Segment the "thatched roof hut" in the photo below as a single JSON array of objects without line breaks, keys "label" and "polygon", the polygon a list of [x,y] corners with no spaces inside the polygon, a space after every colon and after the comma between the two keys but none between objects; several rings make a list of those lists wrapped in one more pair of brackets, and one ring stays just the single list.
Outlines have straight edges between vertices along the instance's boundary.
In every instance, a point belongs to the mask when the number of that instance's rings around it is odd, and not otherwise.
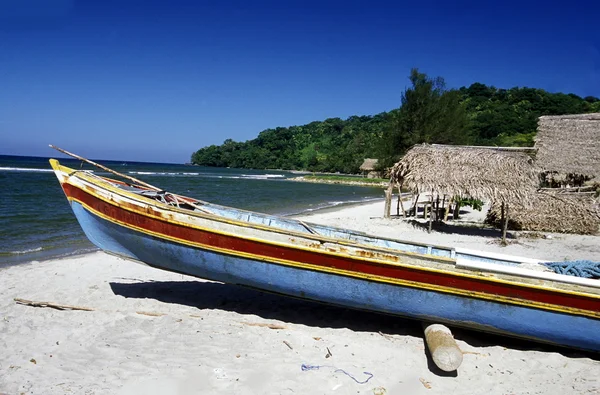
[{"label": "thatched roof hut", "polygon": [[359,168],[362,171],[363,175],[364,175],[370,178],[377,178],[381,176],[380,172],[376,170],[378,162],[378,159],[366,158],[363,163]]},{"label": "thatched roof hut", "polygon": [[358,168],[362,171],[365,172],[374,171],[378,162],[378,159],[365,158],[363,164]]},{"label": "thatched roof hut", "polygon": [[[517,202],[512,207],[519,212],[519,215],[511,218],[508,222],[508,229],[564,233],[589,234],[595,234],[599,231],[600,223],[600,209],[591,194],[539,192],[532,195],[531,200],[532,204],[529,208]],[[486,217],[486,223],[496,226],[500,226],[501,218],[501,205],[497,203],[492,205]]]},{"label": "thatched roof hut", "polygon": [[532,158],[524,152],[477,147],[434,145],[423,144],[413,147],[391,170],[391,182],[400,184],[415,193],[432,193],[442,195],[469,197],[485,200],[504,202],[527,201],[530,195],[534,193],[538,185],[538,178],[533,167]]},{"label": "thatched roof hut", "polygon": [[542,172],[556,172],[565,175],[569,174],[586,176],[600,181],[600,113],[551,116],[540,116],[538,123],[538,130],[535,142],[537,152],[535,166]]}]

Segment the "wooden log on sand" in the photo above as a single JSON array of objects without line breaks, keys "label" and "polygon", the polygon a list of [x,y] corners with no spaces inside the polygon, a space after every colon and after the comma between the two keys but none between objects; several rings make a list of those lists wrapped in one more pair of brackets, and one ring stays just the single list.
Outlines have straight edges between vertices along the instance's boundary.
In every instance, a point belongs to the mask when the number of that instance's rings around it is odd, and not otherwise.
[{"label": "wooden log on sand", "polygon": [[463,354],[453,337],[450,329],[443,325],[439,324],[432,324],[425,327],[424,331],[426,342],[433,360],[436,365],[443,371],[450,372],[457,370],[461,364],[463,359]]}]

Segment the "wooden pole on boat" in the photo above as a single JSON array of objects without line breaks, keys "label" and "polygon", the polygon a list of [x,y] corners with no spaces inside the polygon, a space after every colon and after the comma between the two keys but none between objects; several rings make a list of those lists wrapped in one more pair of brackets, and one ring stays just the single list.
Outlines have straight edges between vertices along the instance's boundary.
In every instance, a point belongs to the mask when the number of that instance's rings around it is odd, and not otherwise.
[{"label": "wooden pole on boat", "polygon": [[157,191],[161,191],[161,189],[142,181],[130,176],[120,173],[109,168],[80,156],[72,153],[60,148],[50,144],[49,146],[54,149],[65,154],[88,163],[101,169],[134,182],[140,185],[153,189]]},{"label": "wooden pole on boat", "polygon": [[426,325],[424,329],[425,339],[434,363],[443,371],[450,372],[457,370],[461,364],[463,359],[463,354],[452,335],[450,329],[443,325],[439,324]]}]

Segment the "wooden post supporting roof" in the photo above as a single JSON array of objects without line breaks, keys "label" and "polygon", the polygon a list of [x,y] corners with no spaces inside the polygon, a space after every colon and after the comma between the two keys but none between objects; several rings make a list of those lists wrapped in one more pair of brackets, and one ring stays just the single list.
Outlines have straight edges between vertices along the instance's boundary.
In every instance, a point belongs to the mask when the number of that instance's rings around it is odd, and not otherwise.
[{"label": "wooden post supporting roof", "polygon": [[391,181],[388,187],[385,192],[385,199],[384,214],[384,218],[390,218],[391,214],[391,205],[393,190],[393,184]]},{"label": "wooden post supporting roof", "polygon": [[449,212],[453,202],[453,198],[450,198],[449,202],[448,203],[448,208],[445,212],[444,218],[444,222],[446,222],[449,214]]},{"label": "wooden post supporting roof", "polygon": [[503,202],[504,210],[504,220],[502,234],[502,244],[505,245],[507,244],[506,239],[507,226],[508,222],[509,214],[509,205]]},{"label": "wooden post supporting roof", "polygon": [[434,210],[433,208],[434,202],[434,200],[433,191],[431,192],[430,203],[431,203],[428,229],[428,233],[431,233],[432,229],[433,214]]},{"label": "wooden post supporting roof", "polygon": [[407,218],[407,214],[403,205],[402,198],[402,186],[401,184],[397,184],[398,191],[399,197],[398,196],[400,207],[401,207],[404,218]]}]

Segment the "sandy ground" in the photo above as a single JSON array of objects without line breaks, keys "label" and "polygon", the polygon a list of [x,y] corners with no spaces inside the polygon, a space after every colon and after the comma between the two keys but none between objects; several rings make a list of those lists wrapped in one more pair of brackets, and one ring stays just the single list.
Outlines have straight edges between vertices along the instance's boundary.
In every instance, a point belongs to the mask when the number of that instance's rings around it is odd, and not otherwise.
[{"label": "sandy ground", "polygon": [[[161,271],[96,252],[85,256],[13,266],[0,270],[0,393],[19,394],[340,394],[571,394],[600,393],[600,362],[597,354],[589,354],[457,329],[453,332],[465,358],[457,372],[445,374],[434,367],[425,350],[420,322],[326,306]],[[551,260],[576,259],[600,260],[600,238],[588,236],[552,235],[550,239],[517,237],[507,248],[494,243],[497,232],[477,229],[446,227],[430,235],[420,227],[398,219],[382,219],[383,202],[369,204],[303,217],[307,221],[354,228],[376,234],[411,240],[489,250]],[[93,311],[75,311],[33,307],[15,303],[14,297],[87,307]],[[477,219],[478,213],[464,215],[467,221]],[[303,363],[321,369],[302,370]]]}]

